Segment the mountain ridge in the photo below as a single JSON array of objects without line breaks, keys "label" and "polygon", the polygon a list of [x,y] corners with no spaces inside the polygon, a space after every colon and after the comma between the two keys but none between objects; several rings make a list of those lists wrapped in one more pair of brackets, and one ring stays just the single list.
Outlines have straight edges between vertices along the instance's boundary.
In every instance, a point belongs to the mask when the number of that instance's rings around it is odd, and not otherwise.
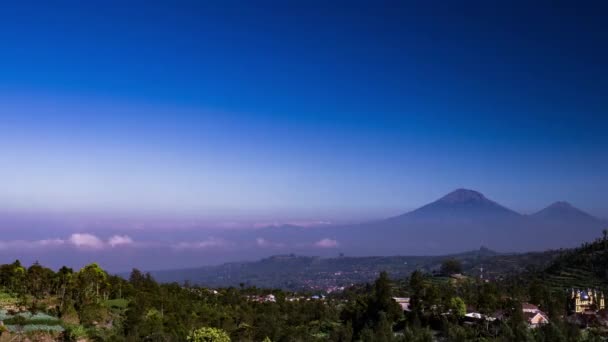
[{"label": "mountain ridge", "polygon": [[480,192],[473,190],[463,188],[459,188],[430,203],[409,212],[402,214],[390,219],[397,220],[406,220],[413,219],[417,220],[458,219],[482,219],[497,215],[506,218],[514,218],[521,217],[522,215],[489,199]]},{"label": "mountain ridge", "polygon": [[341,253],[352,256],[387,255],[443,255],[476,248],[482,245],[492,249],[508,252],[523,252],[574,247],[583,242],[596,238],[608,224],[565,202],[556,202],[538,213],[527,215],[516,212],[488,198],[480,192],[467,189],[457,189],[430,203],[401,215],[384,219],[356,224],[303,228],[271,228],[248,231],[232,232],[228,239],[248,248],[248,257],[265,257],[271,253],[317,255],[324,257],[335,256]]},{"label": "mountain ridge", "polygon": [[579,219],[595,221],[601,222],[602,220],[574,206],[568,202],[564,201],[557,201],[529,216],[534,218],[538,218],[556,220],[568,220]]}]

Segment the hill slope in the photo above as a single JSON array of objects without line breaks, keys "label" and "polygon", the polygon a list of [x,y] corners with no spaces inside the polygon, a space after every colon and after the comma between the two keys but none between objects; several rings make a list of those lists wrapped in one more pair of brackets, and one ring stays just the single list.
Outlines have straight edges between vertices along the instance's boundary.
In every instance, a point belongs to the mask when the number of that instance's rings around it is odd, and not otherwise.
[{"label": "hill slope", "polygon": [[564,251],[560,256],[556,258],[542,274],[542,279],[555,289],[578,288],[596,288],[608,290],[608,240],[598,239],[591,243],[585,243],[580,247]]},{"label": "hill slope", "polygon": [[432,272],[437,271],[444,260],[451,258],[461,260],[465,273],[477,277],[482,266],[484,270],[484,277],[489,278],[501,277],[520,272],[530,267],[543,268],[559,253],[554,251],[539,253],[511,254],[500,254],[485,248],[458,254],[439,256],[411,256],[323,258],[289,255],[280,255],[267,258],[255,262],[229,263],[217,266],[151,272],[156,279],[162,282],[183,282],[187,280],[193,283],[214,287],[238,286],[242,283],[248,286],[252,286],[293,290],[326,290],[332,288],[373,281],[381,271],[387,271],[392,277],[397,279],[406,277],[416,269]]}]

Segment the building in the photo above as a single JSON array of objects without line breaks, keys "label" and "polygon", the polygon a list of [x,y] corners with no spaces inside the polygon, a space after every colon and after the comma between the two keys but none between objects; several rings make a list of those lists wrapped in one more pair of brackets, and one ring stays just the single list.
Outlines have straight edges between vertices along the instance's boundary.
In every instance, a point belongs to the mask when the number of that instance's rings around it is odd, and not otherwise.
[{"label": "building", "polygon": [[524,317],[529,327],[534,328],[538,327],[541,325],[548,324],[549,322],[548,316],[543,312],[535,305],[528,303],[522,303],[522,309]]},{"label": "building", "polygon": [[403,311],[410,311],[410,298],[404,297],[393,297],[393,301],[394,299],[400,306]]},{"label": "building", "polygon": [[575,289],[571,289],[569,296],[569,311],[572,313],[576,313],[595,312],[599,310],[605,309],[605,301],[603,292],[598,291],[594,289],[581,290]]},{"label": "building", "polygon": [[542,325],[550,323],[547,317],[544,313],[540,312],[536,312],[538,313],[524,313],[524,316],[529,327],[534,328],[538,327]]},{"label": "building", "polygon": [[485,315],[478,312],[470,311],[472,312],[467,312],[464,317],[465,322],[468,321],[468,322],[472,322],[487,321],[492,322],[496,320],[496,318],[491,316]]},{"label": "building", "polygon": [[253,295],[247,296],[247,299],[250,301],[262,303],[269,302],[276,302],[276,298],[273,294],[270,294],[266,295]]}]

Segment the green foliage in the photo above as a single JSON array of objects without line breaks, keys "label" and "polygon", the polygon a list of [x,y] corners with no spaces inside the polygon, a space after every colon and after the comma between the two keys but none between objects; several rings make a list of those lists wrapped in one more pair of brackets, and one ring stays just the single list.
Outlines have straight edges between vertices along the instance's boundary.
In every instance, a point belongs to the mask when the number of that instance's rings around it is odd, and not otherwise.
[{"label": "green foliage", "polygon": [[[370,341],[597,341],[604,339],[608,333],[602,327],[592,325],[584,331],[564,318],[566,306],[565,291],[560,286],[574,280],[581,285],[587,275],[601,289],[607,282],[603,273],[608,267],[608,249],[603,245],[607,240],[603,239],[556,258],[554,264],[544,271],[531,270],[498,280],[487,282],[472,276],[458,281],[421,270],[413,272],[408,279],[393,281],[387,272],[381,272],[374,282],[351,287],[341,293],[328,295],[325,299],[310,300],[311,294],[239,286],[213,290],[192,285],[158,284],[150,274],[134,270],[128,280],[109,275],[95,263],[75,272],[65,267],[55,272],[38,264],[25,268],[18,262],[0,266],[0,300],[9,310],[0,310],[0,317],[8,330],[36,335],[46,333],[57,337],[62,330],[66,341],[85,339],[92,341],[329,341],[337,342]],[[534,303],[548,314],[551,324],[534,329],[528,328],[521,309],[523,302]],[[484,314],[502,313],[503,318],[493,322],[482,320],[472,322],[465,316],[467,305]],[[403,312],[393,296],[410,297],[410,312]],[[277,302],[264,302],[259,299],[273,293]],[[584,265],[577,269],[571,260]]]},{"label": "green foliage", "polygon": [[441,274],[446,275],[448,275],[462,273],[462,265],[460,261],[456,259],[448,259],[443,262],[440,269]]},{"label": "green foliage", "polygon": [[66,342],[67,341],[75,341],[79,340],[88,336],[87,331],[85,327],[81,325],[67,325],[63,328],[65,329],[65,333],[64,333]]},{"label": "green foliage", "polygon": [[228,334],[224,331],[220,329],[207,327],[203,327],[192,331],[187,337],[187,341],[192,342],[230,342],[230,338]]},{"label": "green foliage", "polygon": [[450,299],[449,305],[449,309],[452,314],[453,315],[459,318],[464,316],[466,313],[466,306],[464,301],[459,297],[454,297]]},{"label": "green foliage", "polygon": [[112,299],[105,301],[105,305],[111,308],[126,309],[128,305],[128,300],[123,298],[118,298],[116,299]]}]

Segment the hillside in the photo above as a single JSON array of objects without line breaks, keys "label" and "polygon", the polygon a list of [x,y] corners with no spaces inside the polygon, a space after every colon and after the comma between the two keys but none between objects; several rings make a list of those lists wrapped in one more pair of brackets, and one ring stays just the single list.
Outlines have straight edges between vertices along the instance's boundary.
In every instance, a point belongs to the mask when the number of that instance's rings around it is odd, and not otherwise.
[{"label": "hillside", "polygon": [[564,251],[563,253],[556,258],[551,263],[541,275],[542,279],[549,286],[555,289],[576,288],[599,288],[604,290],[608,290],[608,240],[604,239],[598,239],[591,243],[585,243],[580,247]]},{"label": "hillside", "polygon": [[537,269],[545,267],[559,252],[553,251],[539,253],[501,254],[482,247],[481,249],[458,254],[434,256],[343,257],[329,258],[289,255],[272,256],[255,262],[229,263],[217,266],[150,272],[159,282],[181,282],[188,281],[195,284],[214,287],[237,286],[241,285],[296,290],[328,290],[359,283],[372,282],[381,271],[386,271],[393,278],[404,278],[417,269],[431,273],[437,271],[444,260],[453,258],[461,260],[464,272],[473,276],[479,276],[481,267],[486,278],[497,278],[516,273],[532,268]]}]

